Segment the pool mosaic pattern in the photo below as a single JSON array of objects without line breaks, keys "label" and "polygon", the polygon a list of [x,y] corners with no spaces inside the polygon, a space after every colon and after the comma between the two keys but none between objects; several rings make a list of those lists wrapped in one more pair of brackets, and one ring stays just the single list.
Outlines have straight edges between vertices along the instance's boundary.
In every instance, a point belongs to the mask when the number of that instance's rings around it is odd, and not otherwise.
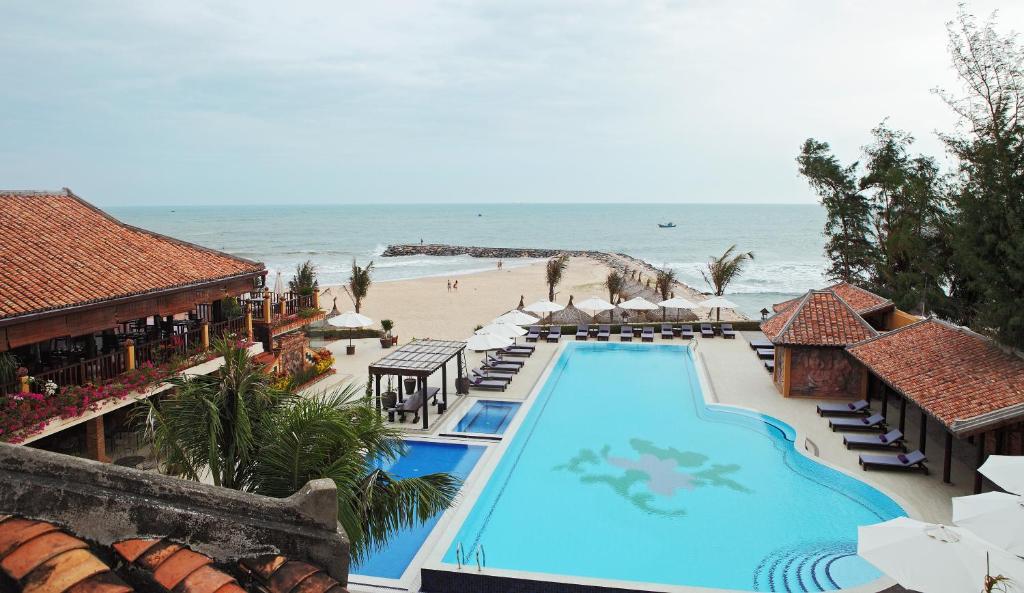
[{"label": "pool mosaic pattern", "polygon": [[820,464],[795,450],[793,428],[773,418],[752,412],[704,403],[690,350],[681,346],[571,343],[567,346],[442,560],[455,565],[455,546],[470,550],[484,545],[489,568],[618,580],[758,591],[826,591],[868,583],[882,575],[856,555],[856,527],[905,515],[899,505],[867,484]]}]

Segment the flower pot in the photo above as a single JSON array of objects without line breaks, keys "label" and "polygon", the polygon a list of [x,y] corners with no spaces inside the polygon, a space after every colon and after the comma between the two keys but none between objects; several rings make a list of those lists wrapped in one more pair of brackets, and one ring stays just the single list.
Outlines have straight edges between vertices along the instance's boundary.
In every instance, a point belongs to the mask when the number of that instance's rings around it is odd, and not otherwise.
[{"label": "flower pot", "polygon": [[462,378],[457,378],[455,383],[456,387],[456,393],[461,395],[465,395],[469,393],[469,379],[465,377],[460,377]]},{"label": "flower pot", "polygon": [[349,345],[347,346],[346,347],[346,355],[354,355],[355,353],[355,346],[353,345]]},{"label": "flower pot", "polygon": [[392,408],[396,407],[398,394],[394,391],[388,391],[381,394],[381,402],[382,408],[386,410]]},{"label": "flower pot", "polygon": [[405,378],[403,381],[407,395],[411,395],[415,392],[417,382],[415,378]]},{"label": "flower pot", "polygon": [[385,337],[381,337],[380,340],[381,347],[387,349],[385,348],[390,348],[392,345],[392,340],[389,338]]}]

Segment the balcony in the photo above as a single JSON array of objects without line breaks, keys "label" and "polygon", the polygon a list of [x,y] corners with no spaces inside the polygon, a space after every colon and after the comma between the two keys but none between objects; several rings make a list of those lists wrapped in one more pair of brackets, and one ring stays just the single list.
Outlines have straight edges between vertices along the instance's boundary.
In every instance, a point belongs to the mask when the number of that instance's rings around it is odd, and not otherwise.
[{"label": "balcony", "polygon": [[263,340],[266,345],[274,338],[301,328],[311,323],[324,319],[326,314],[319,306],[319,294],[303,295],[289,291],[279,295],[266,290],[264,292],[244,297],[239,300],[243,313],[251,315],[257,339]]}]

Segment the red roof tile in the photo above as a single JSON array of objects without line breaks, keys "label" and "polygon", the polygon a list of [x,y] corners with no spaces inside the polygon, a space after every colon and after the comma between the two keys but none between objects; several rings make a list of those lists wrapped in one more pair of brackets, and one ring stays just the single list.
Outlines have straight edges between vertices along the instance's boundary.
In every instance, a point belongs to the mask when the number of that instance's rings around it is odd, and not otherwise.
[{"label": "red roof tile", "polygon": [[892,301],[881,296],[847,282],[841,282],[823,289],[825,290],[831,290],[850,305],[859,315],[864,315],[889,308],[895,307]]},{"label": "red roof tile", "polygon": [[152,580],[165,590],[177,593],[245,593],[233,577],[210,565],[214,561],[209,557],[163,539],[154,544],[152,539],[132,539],[115,543],[113,547],[120,557],[141,569],[151,572]]},{"label": "red roof tile", "polygon": [[290,560],[281,556],[270,555],[240,561],[239,565],[243,570],[249,572],[254,578],[262,584],[269,593],[345,593],[345,589],[335,580],[319,567],[303,562]]},{"label": "red roof tile", "polygon": [[63,192],[0,192],[0,291],[0,319],[198,284],[263,271],[263,265],[123,224],[67,191]]},{"label": "red roof tile", "polygon": [[908,397],[957,434],[966,435],[1013,417],[1024,418],[1024,359],[999,347],[990,340],[966,329],[933,319],[926,319],[849,347],[848,351],[891,387]]},{"label": "red roof tile", "polygon": [[844,346],[878,335],[876,331],[872,328],[841,298],[831,290],[809,291],[799,302],[795,303],[761,324],[761,328],[770,341],[777,344],[790,345]]},{"label": "red roof tile", "polygon": [[19,586],[22,593],[129,593],[131,589],[110,571],[109,567],[90,551],[86,542],[66,534],[50,523],[10,517],[0,517],[0,568],[6,576]]}]

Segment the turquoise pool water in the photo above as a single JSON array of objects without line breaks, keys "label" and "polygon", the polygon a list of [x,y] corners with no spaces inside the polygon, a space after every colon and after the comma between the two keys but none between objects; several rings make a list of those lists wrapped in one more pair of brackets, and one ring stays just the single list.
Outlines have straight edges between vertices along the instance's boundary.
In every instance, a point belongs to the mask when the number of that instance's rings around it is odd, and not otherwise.
[{"label": "turquoise pool water", "polygon": [[[438,472],[448,472],[464,480],[476,465],[484,451],[484,447],[469,445],[406,440],[407,450],[404,456],[387,464],[377,464],[393,475],[403,478],[415,477]],[[400,578],[440,518],[436,517],[414,528],[402,530],[391,539],[386,547],[371,554],[360,564],[352,566],[351,571],[354,575],[360,575],[395,579]]]},{"label": "turquoise pool water", "polygon": [[455,430],[461,433],[494,434],[502,435],[521,404],[516,402],[481,400],[475,402],[457,424]]},{"label": "turquoise pool water", "polygon": [[899,505],[878,490],[805,457],[794,449],[794,430],[769,416],[704,403],[690,351],[682,346],[574,343],[568,344],[443,559],[454,565],[457,545],[470,552],[482,544],[489,568],[619,580],[759,591],[824,591],[863,584],[881,576],[856,554],[856,526],[880,522],[905,514]]}]

